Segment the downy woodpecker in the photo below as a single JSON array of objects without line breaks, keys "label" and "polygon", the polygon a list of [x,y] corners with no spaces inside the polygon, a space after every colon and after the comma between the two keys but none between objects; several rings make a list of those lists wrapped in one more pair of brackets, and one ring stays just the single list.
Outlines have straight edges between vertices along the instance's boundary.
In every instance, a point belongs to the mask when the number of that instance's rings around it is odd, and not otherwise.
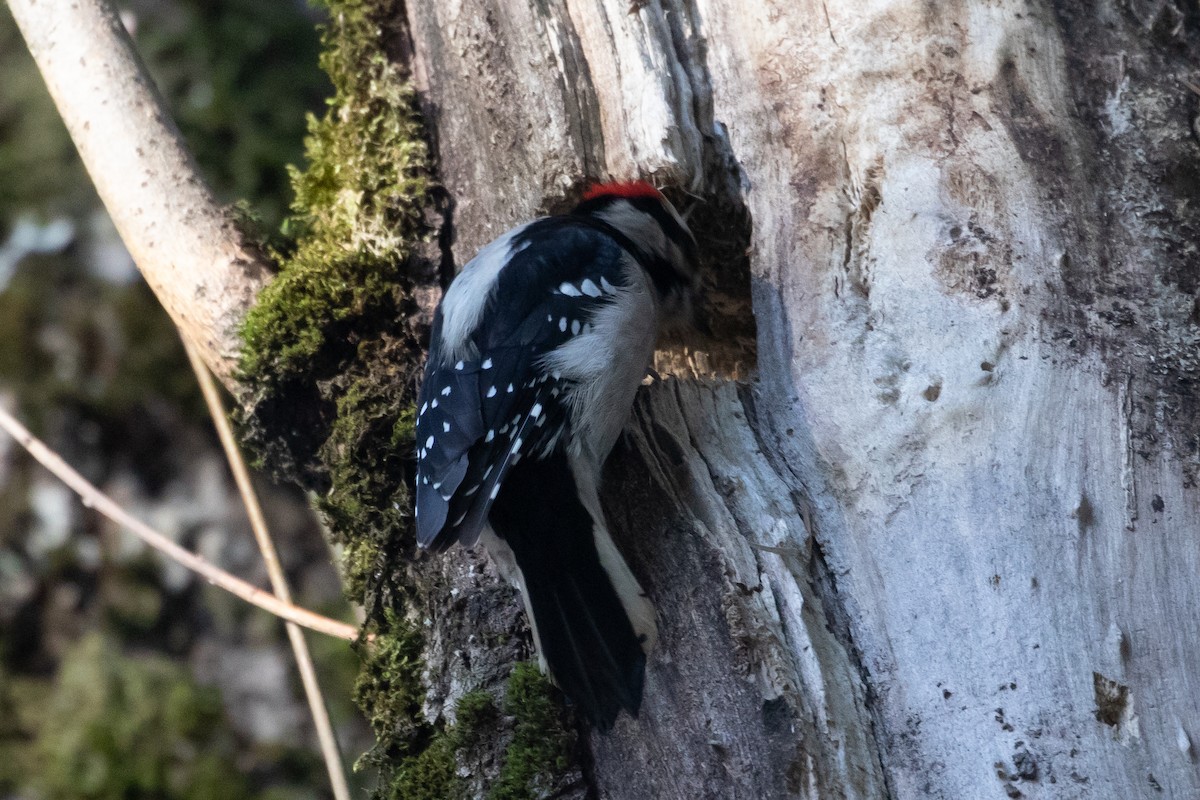
[{"label": "downy woodpecker", "polygon": [[656,641],[655,610],[610,538],[600,506],[599,486],[603,464],[626,422],[637,389],[650,365],[660,324],[689,314],[698,279],[696,241],[670,203],[646,182],[595,185],[570,214],[541,218],[512,229],[483,248],[452,282],[435,313],[428,359],[418,400],[416,521],[419,546],[435,551],[482,541],[501,570],[521,590],[542,666],[598,729],[608,731],[622,708],[635,715],[641,702],[646,656]]}]

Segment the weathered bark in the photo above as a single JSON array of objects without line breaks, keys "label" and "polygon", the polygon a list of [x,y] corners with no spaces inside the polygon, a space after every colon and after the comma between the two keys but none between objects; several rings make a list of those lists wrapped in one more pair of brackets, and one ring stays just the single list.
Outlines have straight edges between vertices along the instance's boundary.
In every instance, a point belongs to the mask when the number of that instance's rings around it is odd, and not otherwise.
[{"label": "weathered bark", "polygon": [[[676,348],[661,359],[679,372],[742,374],[751,356],[734,321],[751,298],[758,331],[755,382],[668,380],[642,392],[629,435],[610,465],[606,506],[621,544],[659,607],[662,642],[650,664],[644,711],[607,737],[587,737],[586,779],[602,797],[1103,797],[1200,796],[1194,738],[1200,731],[1200,551],[1194,542],[1200,450],[1198,380],[1200,180],[1196,127],[1200,10],[1165,0],[1100,3],[1083,14],[1064,1],[977,0],[943,8],[911,0],[858,4],[678,0],[545,3],[513,0],[410,4],[411,47],[446,186],[457,202],[453,260],[462,265],[482,243],[523,218],[563,206],[582,177],[646,175],[701,199],[693,220],[709,258],[712,327],[732,344],[711,358]],[[522,646],[519,604],[478,554],[424,561],[430,715],[448,713],[462,691],[501,682]],[[132,248],[177,245],[178,318],[210,337],[210,360],[230,364],[232,326],[261,278],[238,253],[212,254],[205,243],[230,241],[206,198],[170,205],[177,235],[135,222],[152,205],[125,198],[109,205],[134,217]],[[148,190],[155,203],[193,187],[182,155],[163,165],[118,162],[96,182]],[[94,88],[64,104],[85,110],[69,127],[79,135],[89,120],[159,114],[136,96],[114,116]],[[55,75],[91,45],[33,36]],[[138,125],[110,130],[100,141],[139,141]],[[94,66],[75,77],[111,87],[111,74]],[[92,19],[91,29],[119,31],[111,17]]]},{"label": "weathered bark", "polygon": [[233,379],[240,347],[239,325],[270,273],[207,186],[111,4],[102,0],[45,1],[9,0],[9,7],[42,74],[102,201],[140,270],[168,313],[226,387],[238,391]]},{"label": "weathered bark", "polygon": [[[1193,736],[1200,735],[1200,551],[1195,542],[1200,431],[1197,415],[1200,154],[1194,128],[1200,10],[1161,0],[1101,4],[1083,14],[1068,2],[967,2],[944,7],[911,0],[858,4],[677,0],[544,3],[514,0],[408,4],[416,67],[446,186],[457,201],[454,258],[461,266],[485,240],[534,213],[560,207],[581,176],[649,176],[702,197],[700,209],[721,208],[728,224],[697,226],[703,247],[723,254],[751,220],[749,287],[758,328],[757,379],[750,385],[666,381],[642,392],[628,444],[611,462],[607,508],[637,572],[658,604],[663,640],[650,668],[643,715],[589,741],[590,778],[602,797],[1099,797],[1200,796]],[[452,659],[430,673],[437,700],[484,681],[471,658]],[[467,634],[452,609],[432,614],[441,653],[453,653]],[[726,308],[738,307],[737,262],[712,263]],[[470,593],[479,576],[450,565],[450,585]],[[518,621],[512,598],[491,619]]]}]

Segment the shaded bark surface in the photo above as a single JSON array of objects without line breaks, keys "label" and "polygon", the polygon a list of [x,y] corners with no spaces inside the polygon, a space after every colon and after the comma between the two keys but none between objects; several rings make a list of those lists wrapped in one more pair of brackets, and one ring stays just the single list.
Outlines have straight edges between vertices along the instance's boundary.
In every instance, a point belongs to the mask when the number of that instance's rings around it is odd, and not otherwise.
[{"label": "shaded bark surface", "polygon": [[[714,300],[707,311],[731,348],[693,342],[673,347],[659,359],[681,377],[644,388],[627,438],[609,463],[605,505],[619,542],[659,608],[662,643],[650,663],[644,711],[606,737],[586,736],[586,780],[600,797],[1200,797],[1193,736],[1200,735],[1200,551],[1195,542],[1200,435],[1197,419],[1200,188],[1198,11],[1191,2],[1101,3],[1085,12],[1068,3],[968,2],[949,8],[901,0],[862,5],[688,0],[539,3],[514,0],[409,4],[415,70],[455,214],[452,261],[463,265],[480,245],[519,221],[567,205],[584,178],[645,176],[695,197]],[[461,691],[502,680],[506,660],[525,645],[498,652],[475,640],[464,605],[497,629],[524,630],[518,601],[479,556],[426,564],[458,600],[431,602],[430,714],[440,713]],[[752,304],[757,327],[757,368],[750,383],[710,380],[713,375],[748,377],[756,356],[725,323]]]}]

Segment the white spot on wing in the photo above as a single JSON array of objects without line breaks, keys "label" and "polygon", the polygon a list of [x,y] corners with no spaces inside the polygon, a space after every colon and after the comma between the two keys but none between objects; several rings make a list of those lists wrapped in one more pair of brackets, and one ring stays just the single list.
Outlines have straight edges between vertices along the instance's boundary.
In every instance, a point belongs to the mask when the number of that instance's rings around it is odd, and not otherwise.
[{"label": "white spot on wing", "polygon": [[514,454],[519,452],[523,444],[523,440],[519,437],[514,440],[514,442],[511,451]]},{"label": "white spot on wing", "polygon": [[495,386],[491,386],[487,392],[486,397],[490,398],[495,396],[497,394],[497,390]]},{"label": "white spot on wing", "polygon": [[579,335],[581,328],[581,324],[579,320],[573,320],[571,324],[572,335]]},{"label": "white spot on wing", "polygon": [[441,395],[445,396],[449,396],[451,394],[452,388],[451,386],[446,386],[441,390]]},{"label": "white spot on wing", "polygon": [[568,322],[566,317],[561,317],[559,323],[559,329],[561,332],[565,332],[567,328]]},{"label": "white spot on wing", "polygon": [[481,368],[484,369],[490,369],[493,365],[493,360],[489,357],[482,363]]},{"label": "white spot on wing", "polygon": [[563,282],[558,288],[562,294],[572,297],[577,297],[581,296],[580,290],[572,284],[568,282]]},{"label": "white spot on wing", "polygon": [[422,405],[422,406],[419,413],[422,415],[425,413],[428,407],[428,402],[427,402]]},{"label": "white spot on wing", "polygon": [[[479,490],[480,486],[479,484],[475,484],[469,489],[463,493],[463,496],[467,497],[471,496]],[[461,517],[459,521],[461,522]],[[459,523],[455,523],[456,525]]]},{"label": "white spot on wing", "polygon": [[496,484],[492,489],[490,493],[490,499],[494,500],[497,496],[500,489],[500,485]]},{"label": "white spot on wing", "polygon": [[507,387],[507,393],[513,393],[514,391],[514,386],[511,382]]},{"label": "white spot on wing", "polygon": [[430,435],[427,439],[425,445],[426,448],[429,449],[433,447],[435,441],[434,436]]},{"label": "white spot on wing", "polygon": [[455,364],[455,369],[460,371],[464,369],[465,363],[464,365],[464,361],[460,360]]},{"label": "white spot on wing", "polygon": [[449,422],[444,420],[443,425],[443,429],[444,433],[448,433],[449,432],[451,427]]},{"label": "white spot on wing", "polygon": [[439,399],[435,398],[431,401],[430,407],[433,408],[437,408],[438,406],[438,400]]},{"label": "white spot on wing", "polygon": [[601,293],[600,289],[596,285],[591,279],[585,279],[580,286],[582,293],[591,297],[599,297]]},{"label": "white spot on wing", "polygon": [[540,403],[535,403],[530,412],[530,416],[537,417],[541,415],[543,408]]},{"label": "white spot on wing", "polygon": [[605,277],[601,276],[601,286],[604,292],[608,294],[616,294],[616,287],[611,284]]},{"label": "white spot on wing", "polygon": [[485,442],[491,442],[494,438],[496,433],[495,429],[489,429],[489,430],[485,438]]}]

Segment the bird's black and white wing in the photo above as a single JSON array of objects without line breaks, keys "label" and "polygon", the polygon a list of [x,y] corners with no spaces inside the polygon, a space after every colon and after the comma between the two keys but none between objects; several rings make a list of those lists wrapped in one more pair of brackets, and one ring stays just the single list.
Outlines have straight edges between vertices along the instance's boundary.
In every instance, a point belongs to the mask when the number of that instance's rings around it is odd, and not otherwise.
[{"label": "bird's black and white wing", "polygon": [[439,551],[456,542],[474,544],[509,469],[522,458],[544,459],[570,431],[570,377],[546,363],[546,356],[574,338],[589,333],[594,320],[627,281],[621,265],[627,260],[618,241],[598,228],[578,220],[562,217],[539,220],[515,230],[483,249],[451,286],[435,318],[430,355],[419,396],[416,438],[418,460],[416,508],[418,544]]}]

